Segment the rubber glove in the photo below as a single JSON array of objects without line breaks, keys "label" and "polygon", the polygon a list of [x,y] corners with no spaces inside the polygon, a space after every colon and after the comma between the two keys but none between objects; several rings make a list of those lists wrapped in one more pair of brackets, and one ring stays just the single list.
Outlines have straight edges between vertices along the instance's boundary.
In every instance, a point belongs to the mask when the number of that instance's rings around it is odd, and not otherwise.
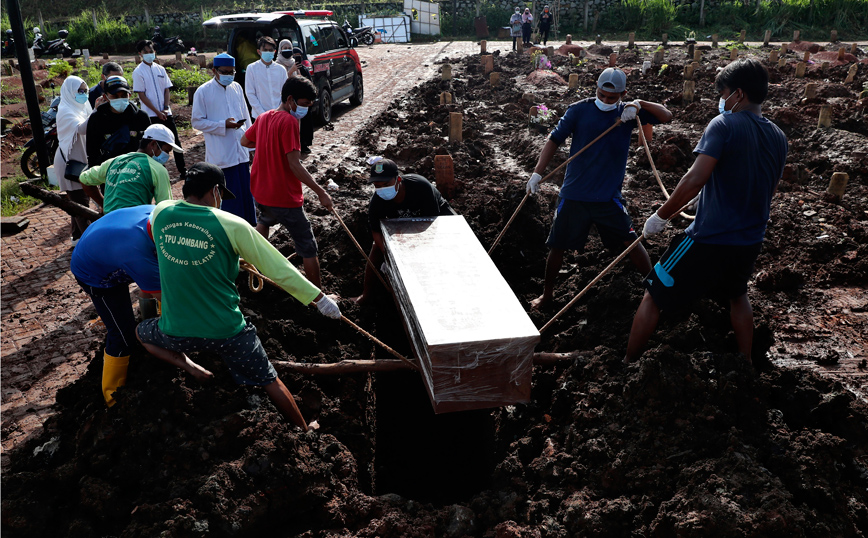
[{"label": "rubber glove", "polygon": [[626,103],[624,110],[622,113],[621,118],[622,123],[628,123],[634,121],[636,117],[638,112],[641,108],[641,103],[637,100]]},{"label": "rubber glove", "polygon": [[316,304],[317,307],[321,314],[333,319],[340,319],[342,315],[336,302],[324,293],[323,296]]},{"label": "rubber glove", "polygon": [[543,177],[539,174],[534,172],[531,176],[527,183],[526,188],[526,192],[529,194],[536,194],[539,190],[539,185]]},{"label": "rubber glove", "polygon": [[668,221],[659,217],[656,211],[651,217],[646,220],[643,229],[643,235],[645,238],[649,238],[659,233],[664,228]]}]

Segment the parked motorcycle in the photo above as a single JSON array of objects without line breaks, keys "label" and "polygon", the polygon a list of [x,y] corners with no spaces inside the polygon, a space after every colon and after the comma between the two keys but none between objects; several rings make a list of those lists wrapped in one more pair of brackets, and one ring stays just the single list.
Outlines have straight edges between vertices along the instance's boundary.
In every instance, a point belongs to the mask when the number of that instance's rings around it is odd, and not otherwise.
[{"label": "parked motorcycle", "polygon": [[[44,133],[45,142],[49,160],[49,165],[53,164],[53,160],[58,146],[58,142],[56,118],[58,113],[58,108],[61,101],[60,95],[53,98],[48,110],[41,114]],[[40,171],[36,149],[35,139],[31,139],[23,145],[25,149],[21,158],[21,166],[24,173],[28,178],[36,178],[40,177]]]},{"label": "parked motorcycle", "polygon": [[68,31],[63,29],[58,32],[58,38],[50,41],[45,41],[38,27],[34,29],[35,36],[33,44],[33,49],[35,57],[50,56],[54,57],[60,54],[66,58],[73,56],[73,51],[70,46],[65,42],[68,35]]},{"label": "parked motorcycle", "polygon": [[11,29],[7,29],[5,33],[5,37],[3,41],[2,48],[2,54],[4,58],[14,57],[16,53],[15,44],[13,36],[13,33]]},{"label": "parked motorcycle", "polygon": [[185,47],[179,35],[167,38],[163,37],[160,32],[160,26],[155,26],[152,37],[156,54],[170,54],[179,51],[184,51]]},{"label": "parked motorcycle", "polygon": [[345,20],[342,27],[347,33],[351,40],[355,39],[357,43],[362,43],[366,45],[372,45],[375,40],[373,28],[369,26],[364,26],[354,29],[351,26],[349,22]]}]

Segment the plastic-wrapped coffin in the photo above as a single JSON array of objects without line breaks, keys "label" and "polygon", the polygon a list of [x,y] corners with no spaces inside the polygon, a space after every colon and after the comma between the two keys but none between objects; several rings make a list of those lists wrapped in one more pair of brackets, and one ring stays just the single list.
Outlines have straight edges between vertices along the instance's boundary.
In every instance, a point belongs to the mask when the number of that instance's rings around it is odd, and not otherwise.
[{"label": "plastic-wrapped coffin", "polygon": [[540,338],[538,331],[462,216],[443,216],[434,218],[393,219],[381,221],[387,254],[387,268],[405,324],[422,367],[426,388],[436,413],[495,407],[530,401],[533,350]]}]

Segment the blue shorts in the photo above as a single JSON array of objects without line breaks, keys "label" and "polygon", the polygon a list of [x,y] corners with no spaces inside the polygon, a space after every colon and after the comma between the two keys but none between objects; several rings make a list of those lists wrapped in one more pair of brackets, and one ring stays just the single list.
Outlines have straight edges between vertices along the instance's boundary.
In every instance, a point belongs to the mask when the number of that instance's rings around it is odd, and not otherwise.
[{"label": "blue shorts", "polygon": [[221,356],[237,384],[260,386],[268,385],[277,379],[277,373],[270,362],[253,325],[249,323],[235,336],[225,339],[215,339],[191,337],[173,337],[162,332],[159,328],[159,318],[151,318],[140,323],[136,329],[139,337],[144,343],[181,353],[200,352],[208,352]]},{"label": "blue shorts", "polygon": [[623,199],[618,197],[606,202],[586,202],[560,198],[546,246],[553,249],[584,251],[591,225],[595,226],[605,247],[612,251],[620,253],[637,238],[631,219],[624,206]]},{"label": "blue shorts", "polygon": [[681,233],[674,239],[665,253],[646,278],[644,284],[658,308],[662,310],[686,305],[710,293],[722,293],[729,299],[735,299],[747,293],[747,283],[753,272],[756,259],[761,251],[762,243],[751,245],[727,245],[705,244],[696,242],[685,233]]},{"label": "blue shorts", "polygon": [[265,205],[257,202],[257,221],[268,226],[272,226],[276,224],[282,224],[292,236],[297,254],[303,258],[312,258],[317,257],[318,247],[310,224],[302,207],[292,208],[274,207]]}]

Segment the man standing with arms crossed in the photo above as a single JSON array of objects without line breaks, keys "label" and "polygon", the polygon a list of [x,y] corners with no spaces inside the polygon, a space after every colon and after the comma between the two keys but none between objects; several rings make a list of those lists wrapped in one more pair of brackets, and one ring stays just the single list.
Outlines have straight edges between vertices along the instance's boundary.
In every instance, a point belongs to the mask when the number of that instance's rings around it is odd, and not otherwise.
[{"label": "man standing with arms crossed", "polygon": [[747,284],[761,249],[770,212],[771,200],[782,175],[788,151],[786,136],[778,127],[762,116],[762,104],[768,93],[768,73],[761,63],[753,59],[743,59],[731,63],[716,76],[715,86],[720,95],[719,114],[710,122],[694,151],[697,157],[666,203],[645,222],[643,233],[646,238],[658,234],[676,211],[695,197],[699,197],[696,218],[686,230],[675,238],[645,281],[646,292],[634,318],[625,360],[629,362],[638,359],[657,326],[661,310],[689,303],[710,291],[720,290],[730,298],[731,320],[739,351],[750,363],[753,332],[753,315],[747,292]]},{"label": "man standing with arms crossed", "polygon": [[298,120],[304,116],[316,98],[316,89],[312,82],[302,77],[291,77],[283,84],[281,105],[276,109],[263,113],[241,138],[241,145],[248,148],[256,148],[251,174],[251,189],[259,211],[256,229],[267,239],[271,225],[283,224],[292,236],[297,253],[302,257],[306,278],[319,288],[321,283],[317,246],[311,227],[303,208],[304,201],[302,183],[316,193],[321,204],[330,211],[334,206],[327,192],[316,183],[300,161],[300,149]]},{"label": "man standing with arms crossed", "polygon": [[[575,154],[620,119],[622,123],[567,165],[558,205],[546,244],[550,249],[546,265],[544,293],[530,304],[532,308],[544,308],[552,303],[556,279],[563,262],[564,253],[568,248],[583,252],[592,223],[596,227],[604,246],[609,250],[619,253],[637,239],[621,193],[632,132],[637,114],[644,125],[671,121],[673,115],[664,105],[640,100],[624,103],[620,101],[626,93],[626,74],[617,68],[606,68],[598,78],[596,97],[583,100],[570,106],[545,144],[533,173],[527,184],[528,193],[537,193],[545,169],[558,148],[568,136],[572,137],[570,155]],[[643,246],[640,245],[631,251],[630,259],[644,275],[651,269],[650,259]]]},{"label": "man standing with arms crossed", "polygon": [[251,121],[241,85],[234,81],[236,59],[225,53],[215,56],[213,63],[213,78],[198,88],[195,93],[191,117],[191,123],[194,128],[203,132],[206,150],[205,161],[216,165],[222,169],[229,190],[236,194],[236,199],[225,201],[223,209],[246,220],[252,226],[256,226],[255,207],[250,187],[250,161],[249,150],[241,146],[240,140]]},{"label": "man standing with arms crossed", "polygon": [[217,166],[202,162],[192,166],[182,190],[186,200],[166,201],[157,205],[150,217],[149,227],[156,246],[162,296],[162,312],[160,318],[148,319],[137,326],[137,336],[149,353],[166,362],[183,369],[202,382],[214,377],[212,373],[191,360],[186,354],[193,351],[210,351],[221,356],[237,384],[262,386],[276,407],[286,418],[306,431],[307,426],[292,396],[270,363],[253,325],[247,322],[239,307],[239,297],[235,282],[239,272],[239,261],[241,256],[305,305],[314,303],[322,314],[334,319],[341,319],[339,307],[299,273],[273,246],[242,219],[219,209],[223,199],[235,196],[226,187],[222,172]]},{"label": "man standing with arms crossed", "polygon": [[[174,142],[177,146],[181,146],[176,127],[170,107],[170,89],[173,85],[165,69],[155,62],[156,56],[153,42],[149,40],[144,40],[137,43],[137,51],[142,57],[143,61],[133,70],[133,90],[137,93],[143,109],[149,116],[151,124],[158,124],[166,126],[174,135]],[[182,155],[178,155],[175,162],[180,178],[184,180],[186,173],[185,163]]]}]

